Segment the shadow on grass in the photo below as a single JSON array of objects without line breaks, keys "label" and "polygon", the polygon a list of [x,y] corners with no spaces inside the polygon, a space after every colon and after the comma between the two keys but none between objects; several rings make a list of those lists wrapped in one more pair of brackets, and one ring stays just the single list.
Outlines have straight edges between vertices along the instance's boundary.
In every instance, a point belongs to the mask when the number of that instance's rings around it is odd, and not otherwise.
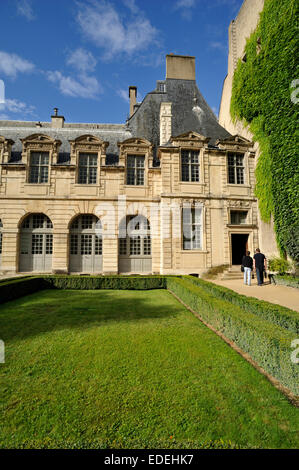
[{"label": "shadow on grass", "polygon": [[163,290],[145,291],[114,291],[110,290],[100,291],[78,291],[46,290],[0,305],[0,338],[6,342],[10,340],[23,339],[44,333],[67,328],[81,329],[96,325],[100,326],[112,322],[122,322],[143,321],[160,318],[172,318],[181,313],[183,308],[168,292]]}]

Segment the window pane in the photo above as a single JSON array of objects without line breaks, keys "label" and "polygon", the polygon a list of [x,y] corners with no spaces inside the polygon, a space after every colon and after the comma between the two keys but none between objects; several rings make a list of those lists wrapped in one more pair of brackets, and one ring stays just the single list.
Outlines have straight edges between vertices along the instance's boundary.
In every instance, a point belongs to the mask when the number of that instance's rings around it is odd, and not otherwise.
[{"label": "window pane", "polygon": [[40,161],[40,154],[38,153],[32,152],[31,155],[31,164],[34,165],[39,165]]},{"label": "window pane", "polygon": [[244,155],[236,154],[229,154],[228,157],[228,180],[229,184],[244,184]]},{"label": "window pane", "polygon": [[43,152],[42,154],[41,152],[40,159],[40,163],[43,165],[48,165],[49,161],[49,154],[45,152]]},{"label": "window pane", "polygon": [[150,235],[149,235],[144,238],[144,255],[151,255],[151,239]]},{"label": "window pane", "polygon": [[92,253],[92,235],[83,235],[82,233],[81,238],[81,255],[91,255]]},{"label": "window pane", "polygon": [[237,168],[237,184],[243,184],[244,182],[244,175],[243,168]]},{"label": "window pane", "polygon": [[33,228],[43,228],[44,226],[44,222],[45,218],[43,214],[33,214],[33,225],[32,223]]},{"label": "window pane", "polygon": [[195,151],[191,151],[183,150],[181,152],[181,173],[182,181],[187,182],[199,182],[199,152]]},{"label": "window pane", "polygon": [[231,211],[231,224],[245,224],[247,219],[247,211]]},{"label": "window pane", "polygon": [[199,180],[199,166],[197,165],[192,165],[191,168],[191,181],[194,182],[198,182]]},{"label": "window pane", "polygon": [[40,182],[43,183],[47,183],[48,181],[48,167],[46,166],[42,166],[44,167],[40,167]]},{"label": "window pane", "polygon": [[136,166],[139,168],[144,168],[144,157],[142,156],[138,156],[137,158],[136,156],[137,164]]},{"label": "window pane", "polygon": [[128,168],[134,168],[135,166],[135,157],[133,156],[128,155],[127,160],[127,164]]},{"label": "window pane", "polygon": [[95,235],[95,255],[102,255],[102,237],[97,235]]},{"label": "window pane", "polygon": [[144,183],[144,170],[142,169],[138,169],[137,172],[137,179],[136,184],[139,185],[143,185]]},{"label": "window pane", "polygon": [[79,170],[79,174],[78,183],[81,184],[87,184],[87,168],[85,167],[80,167]]},{"label": "window pane", "polygon": [[43,235],[41,234],[32,234],[32,254],[42,254],[43,252]]},{"label": "window pane", "polygon": [[83,215],[81,219],[82,229],[92,229],[93,221],[93,216],[91,215]]},{"label": "window pane", "polygon": [[119,254],[122,255],[126,255],[127,253],[127,240],[126,238],[123,238],[119,239]]},{"label": "window pane", "polygon": [[80,184],[96,184],[97,180],[97,160],[98,158],[96,154],[88,154],[80,153],[79,156],[78,180],[79,185]]},{"label": "window pane", "polygon": [[202,249],[201,231],[202,225],[202,209],[196,208],[189,209],[184,207],[183,212],[183,249],[185,250],[198,249]]},{"label": "window pane", "polygon": [[135,173],[134,169],[128,168],[127,171],[127,184],[130,185],[134,185],[135,181]]},{"label": "window pane", "polygon": [[51,234],[47,234],[46,237],[46,254],[52,254],[53,248],[53,235]]},{"label": "window pane", "polygon": [[133,237],[135,238],[130,238],[130,255],[140,255],[141,253],[141,238],[139,237]]},{"label": "window pane", "polygon": [[144,170],[145,158],[144,156],[128,155],[127,158],[127,184],[130,185],[144,185]]},{"label": "window pane", "polygon": [[189,166],[184,164],[182,166],[182,181],[187,181],[185,182],[189,181]]},{"label": "window pane", "polygon": [[89,184],[95,184],[96,182],[97,172],[97,168],[95,167],[91,167],[89,170]]},{"label": "window pane", "polygon": [[70,254],[73,255],[77,255],[78,253],[78,235],[72,234],[70,240]]},{"label": "window pane", "polygon": [[30,158],[29,179],[29,183],[48,183],[48,176],[49,152],[32,152]]},{"label": "window pane", "polygon": [[29,182],[32,183],[38,183],[38,180],[39,170],[37,166],[32,166],[30,167]]}]

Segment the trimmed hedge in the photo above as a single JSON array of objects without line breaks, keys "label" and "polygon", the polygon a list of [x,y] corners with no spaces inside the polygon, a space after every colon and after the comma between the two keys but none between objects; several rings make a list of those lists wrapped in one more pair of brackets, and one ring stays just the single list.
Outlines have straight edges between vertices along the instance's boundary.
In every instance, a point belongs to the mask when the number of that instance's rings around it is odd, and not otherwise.
[{"label": "trimmed hedge", "polygon": [[0,304],[12,300],[25,296],[44,289],[61,289],[90,290],[104,289],[135,290],[166,289],[166,277],[160,276],[71,276],[48,276],[38,276],[19,278],[0,283]]},{"label": "trimmed hedge", "polygon": [[192,283],[187,278],[177,279],[173,278],[167,280],[168,289],[172,292],[188,306],[202,317],[207,322],[246,352],[266,371],[273,376],[296,395],[299,395],[298,365],[291,362],[291,354],[293,351],[291,347],[291,342],[298,337],[296,334],[278,326],[252,313],[244,311],[242,308],[236,305],[232,309],[232,303],[226,300],[218,298],[205,290],[199,285]]},{"label": "trimmed hedge", "polygon": [[162,289],[166,289],[166,278],[161,276],[85,276],[44,276],[43,281],[47,287],[44,288],[67,289],[90,290],[104,289],[125,290],[139,290]]},{"label": "trimmed hedge", "polygon": [[25,277],[27,278],[20,278],[12,280],[8,280],[0,283],[0,304],[5,302],[19,298],[36,292],[44,288],[43,285],[42,279],[38,277],[29,277],[31,278]]},{"label": "trimmed hedge", "polygon": [[299,278],[289,275],[274,275],[274,280],[276,284],[295,288],[299,289]]},{"label": "trimmed hedge", "polygon": [[270,322],[293,332],[299,335],[299,313],[285,307],[240,294],[232,290],[207,281],[189,276],[185,278],[193,284],[198,286],[216,297],[230,302],[235,305],[241,307],[244,311],[252,313]]}]

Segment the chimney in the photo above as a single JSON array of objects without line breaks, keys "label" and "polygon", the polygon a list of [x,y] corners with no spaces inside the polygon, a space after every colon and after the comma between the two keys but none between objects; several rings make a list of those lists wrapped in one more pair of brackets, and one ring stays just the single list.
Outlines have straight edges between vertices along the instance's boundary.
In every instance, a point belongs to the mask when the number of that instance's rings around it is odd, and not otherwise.
[{"label": "chimney", "polygon": [[54,108],[54,115],[51,116],[51,127],[54,128],[62,128],[64,127],[64,123],[65,119],[64,116],[59,116],[58,113],[58,108]]},{"label": "chimney", "polygon": [[168,142],[171,137],[172,131],[172,103],[170,102],[162,102],[160,106],[160,146],[164,145]]},{"label": "chimney", "polygon": [[172,54],[168,54],[166,57],[166,79],[195,80],[195,57],[191,56],[181,56]]},{"label": "chimney", "polygon": [[130,107],[130,118],[133,115],[134,111],[134,106],[136,105],[137,91],[137,87],[135,86],[130,86],[129,89]]}]

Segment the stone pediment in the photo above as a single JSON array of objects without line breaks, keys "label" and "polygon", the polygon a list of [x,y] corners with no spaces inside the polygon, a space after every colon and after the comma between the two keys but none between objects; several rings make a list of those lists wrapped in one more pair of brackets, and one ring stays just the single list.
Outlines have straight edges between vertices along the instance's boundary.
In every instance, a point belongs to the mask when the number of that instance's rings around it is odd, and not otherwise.
[{"label": "stone pediment", "polygon": [[118,146],[136,146],[140,145],[142,146],[151,147],[152,144],[147,140],[142,138],[134,138],[134,137],[125,140],[121,142],[118,142]]},{"label": "stone pediment", "polygon": [[6,139],[4,136],[0,136],[0,144],[13,145],[14,143],[14,141],[10,139]]},{"label": "stone pediment", "polygon": [[172,136],[170,140],[171,143],[174,143],[180,146],[186,144],[190,145],[194,145],[198,144],[202,146],[203,144],[207,144],[209,141],[211,139],[193,131],[189,131],[189,132],[184,133],[177,136]]},{"label": "stone pediment", "polygon": [[98,145],[102,146],[103,144],[107,144],[108,146],[108,142],[105,142],[101,139],[97,137],[90,134],[84,134],[86,135],[82,135],[72,140],[69,140],[70,143],[72,143],[84,145]]},{"label": "stone pediment", "polygon": [[211,139],[208,137],[206,137],[200,134],[193,131],[189,131],[189,132],[184,133],[177,136],[173,136],[171,137],[171,141],[175,141],[179,140],[181,141],[183,140],[190,141],[207,142]]},{"label": "stone pediment", "polygon": [[225,139],[220,139],[216,141],[216,145],[225,146],[241,146],[250,147],[254,144],[251,141],[239,135],[233,135],[235,136],[231,136]]},{"label": "stone pediment", "polygon": [[19,139],[24,143],[43,143],[52,144],[55,142],[59,142],[61,141],[57,141],[49,136],[44,134],[32,134],[32,135],[25,137],[27,138]]}]

